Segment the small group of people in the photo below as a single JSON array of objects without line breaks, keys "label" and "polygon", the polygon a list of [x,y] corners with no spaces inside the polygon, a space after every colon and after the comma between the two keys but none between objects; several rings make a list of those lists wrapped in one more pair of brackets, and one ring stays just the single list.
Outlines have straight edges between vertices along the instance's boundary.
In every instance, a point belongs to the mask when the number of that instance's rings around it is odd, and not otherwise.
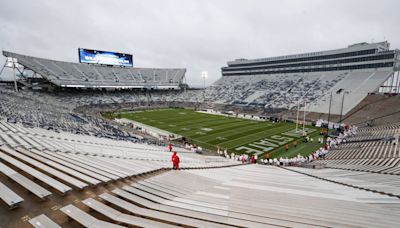
[{"label": "small group of people", "polygon": [[286,166],[294,166],[298,165],[307,161],[307,159],[299,154],[297,157],[291,158],[282,158],[281,156],[278,160],[277,158],[272,159],[265,158],[267,159],[262,159],[261,162],[262,164],[267,165]]},{"label": "small group of people", "polygon": [[220,155],[225,155],[223,156],[228,155],[227,153],[227,149],[226,147],[223,151],[219,145],[217,145],[217,153]]},{"label": "small group of people", "polygon": [[225,158],[234,160],[243,162],[242,163],[242,164],[247,163],[257,163],[258,157],[258,155],[256,154],[252,155],[244,154],[236,154],[234,153],[228,154],[228,152],[226,148],[223,150],[218,146],[217,147],[217,153],[221,156],[225,157]]},{"label": "small group of people", "polygon": [[200,153],[200,155],[203,151],[203,148],[196,144],[192,143],[190,143],[189,139],[186,139],[186,137],[182,137],[181,143],[182,142],[183,144],[185,149],[190,150],[190,151],[196,153]]},{"label": "small group of people", "polygon": [[[298,142],[299,141],[295,140],[293,142],[293,147],[296,148],[297,148]],[[289,150],[289,145],[287,142],[284,147],[286,152]]]},{"label": "small group of people", "polygon": [[261,160],[261,163],[265,165],[287,166],[297,166],[302,164],[308,162],[321,158],[323,158],[328,151],[321,147],[321,148],[316,151],[308,156],[303,156],[299,154],[295,157],[291,158],[285,157],[286,158],[281,157],[278,159],[276,158],[272,159],[267,158]]},{"label": "small group of people", "polygon": [[185,143],[185,148],[191,151],[192,152],[197,153],[201,153],[203,152],[203,148],[195,144],[193,144]]},{"label": "small group of people", "polygon": [[231,155],[228,154],[228,152],[227,148],[225,148],[222,150],[220,146],[221,145],[217,145],[217,154],[224,157],[228,159],[234,159],[235,155],[234,153],[231,153]]},{"label": "small group of people", "polygon": [[[309,142],[312,143],[314,142],[314,138],[311,137],[307,135],[305,135],[304,137],[303,135],[303,140],[301,140],[305,143]],[[298,144],[298,140],[294,140],[292,143],[294,148],[297,148]],[[323,144],[324,142],[324,138],[322,137],[318,137],[318,143]],[[289,150],[289,143],[288,143],[286,144],[285,144],[284,148],[287,153]]]},{"label": "small group of people", "polygon": [[257,155],[257,154],[252,155],[250,156],[246,154],[241,154],[243,155],[238,156],[237,160],[242,162],[242,164],[246,163],[250,163],[253,164],[257,163],[258,156]]},{"label": "small group of people", "polygon": [[[269,153],[265,159],[261,159],[261,163],[267,165],[290,166],[300,165],[300,164],[318,159],[324,159],[330,148],[336,148],[339,144],[346,143],[346,139],[348,136],[352,136],[356,134],[357,128],[358,127],[346,125],[343,132],[339,133],[338,137],[332,138],[328,136],[325,141],[324,137],[319,137],[317,142],[323,144],[323,147],[320,148],[307,156],[302,156],[299,154],[293,158],[287,158],[280,157],[278,160],[277,158],[271,159],[269,157]],[[285,144],[285,148],[287,152],[290,144]],[[297,142],[295,140],[293,143],[294,147],[296,147]]]}]

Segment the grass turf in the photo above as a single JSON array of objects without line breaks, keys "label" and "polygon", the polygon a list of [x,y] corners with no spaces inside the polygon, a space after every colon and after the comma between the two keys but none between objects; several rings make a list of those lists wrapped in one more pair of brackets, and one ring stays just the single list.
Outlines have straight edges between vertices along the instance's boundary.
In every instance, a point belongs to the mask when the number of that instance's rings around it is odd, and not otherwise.
[{"label": "grass turf", "polygon": [[[188,141],[199,145],[207,149],[216,150],[217,144],[223,149],[227,149],[229,153],[259,153],[261,156],[268,153],[270,158],[279,157],[293,157],[298,154],[307,155],[323,145],[318,143],[306,143],[301,142],[301,136],[293,132],[297,126],[293,123],[282,122],[276,123],[268,121],[260,121],[221,116],[197,112],[187,109],[156,109],[137,112],[113,113],[105,113],[104,116],[111,118],[126,118],[177,134],[185,136]],[[310,131],[309,136],[314,138],[314,142],[317,142],[319,130],[315,127],[307,126],[307,130]],[[283,145],[287,143],[290,149],[286,152]],[[293,140],[297,140],[298,144],[295,149],[293,145]]]}]

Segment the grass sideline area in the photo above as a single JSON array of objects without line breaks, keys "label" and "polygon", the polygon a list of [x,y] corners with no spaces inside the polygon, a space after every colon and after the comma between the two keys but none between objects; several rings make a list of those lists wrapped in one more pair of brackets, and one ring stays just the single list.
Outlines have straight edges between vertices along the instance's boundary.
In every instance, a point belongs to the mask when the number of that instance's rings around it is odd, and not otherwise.
[{"label": "grass sideline area", "polygon": [[[318,141],[320,129],[312,126],[305,126],[309,137],[314,138],[313,142],[303,143],[301,134],[295,131],[296,123],[282,122],[275,123],[268,121],[260,121],[229,117],[197,112],[189,109],[153,109],[135,112],[107,113],[102,114],[107,118],[125,118],[146,124],[167,131],[184,136],[190,142],[215,151],[218,144],[223,149],[228,149],[228,152],[238,154],[245,153],[252,154],[257,153],[261,158],[268,153],[270,158],[289,157],[298,156],[296,154],[307,155],[323,146]],[[285,144],[289,144],[289,149],[286,153]],[[297,140],[297,147],[292,143]]]}]

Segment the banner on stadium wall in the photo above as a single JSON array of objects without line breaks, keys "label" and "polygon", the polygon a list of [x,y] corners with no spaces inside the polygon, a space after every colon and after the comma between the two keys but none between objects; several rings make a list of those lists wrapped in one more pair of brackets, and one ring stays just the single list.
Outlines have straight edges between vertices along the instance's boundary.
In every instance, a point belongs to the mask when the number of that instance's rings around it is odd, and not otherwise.
[{"label": "banner on stadium wall", "polygon": [[121,66],[128,67],[133,67],[133,60],[132,55],[128,54],[114,52],[104,51],[95,50],[79,48],[78,50],[79,54],[79,62],[82,63],[98,64],[107,65]]}]

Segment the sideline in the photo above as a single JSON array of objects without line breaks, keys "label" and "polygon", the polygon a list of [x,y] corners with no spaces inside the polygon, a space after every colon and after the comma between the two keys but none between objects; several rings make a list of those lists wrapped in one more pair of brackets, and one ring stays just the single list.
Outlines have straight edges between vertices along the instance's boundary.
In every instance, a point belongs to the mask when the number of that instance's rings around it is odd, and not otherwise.
[{"label": "sideline", "polygon": [[182,137],[181,135],[160,129],[146,124],[132,120],[124,118],[120,118],[122,119],[113,119],[118,123],[134,124],[134,127],[139,127],[147,131],[146,133],[158,138],[159,138],[160,135],[166,136],[173,135],[174,137],[174,139],[178,139]]}]

